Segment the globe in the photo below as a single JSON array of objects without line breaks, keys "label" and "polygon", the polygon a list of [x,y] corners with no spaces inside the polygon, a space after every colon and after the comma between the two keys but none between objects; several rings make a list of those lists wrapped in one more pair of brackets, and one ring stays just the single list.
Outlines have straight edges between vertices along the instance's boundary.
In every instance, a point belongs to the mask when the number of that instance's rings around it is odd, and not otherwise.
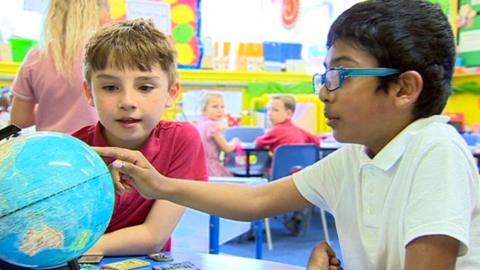
[{"label": "globe", "polygon": [[84,142],[68,135],[51,132],[38,132],[25,136],[21,136],[0,142],[0,260],[18,266],[32,268],[49,268],[61,266],[83,254],[101,237],[109,223],[114,205],[114,192],[113,183],[108,168],[98,154]]}]

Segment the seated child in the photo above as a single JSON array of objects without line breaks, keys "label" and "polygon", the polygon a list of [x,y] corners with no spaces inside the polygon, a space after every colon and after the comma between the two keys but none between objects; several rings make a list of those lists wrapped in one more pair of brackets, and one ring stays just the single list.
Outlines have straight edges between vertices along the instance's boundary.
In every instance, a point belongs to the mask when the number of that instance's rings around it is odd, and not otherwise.
[{"label": "seated child", "polygon": [[291,120],[294,113],[296,104],[293,96],[287,95],[281,95],[279,96],[273,96],[268,107],[268,116],[271,123],[272,127],[266,134],[256,139],[255,144],[257,148],[269,148],[273,153],[277,147],[283,144],[290,144],[309,143],[320,144],[320,137],[312,134],[293,124]]},{"label": "seated child", "polygon": [[239,138],[234,138],[229,142],[227,142],[223,134],[223,129],[221,126],[220,120],[224,117],[224,102],[222,93],[209,91],[203,95],[201,111],[203,116],[201,121],[198,122],[196,127],[200,134],[204,146],[205,154],[206,152],[208,175],[211,176],[232,176],[230,172],[225,168],[219,158],[220,151],[227,153],[231,152],[235,150],[239,142]]},{"label": "seated child", "polygon": [[[101,29],[92,37],[86,46],[84,60],[84,90],[90,104],[96,108],[100,121],[95,125],[87,126],[72,134],[92,146],[111,146],[131,149],[143,154],[158,172],[173,177],[207,180],[205,156],[201,141],[195,128],[187,122],[174,122],[161,120],[165,107],[170,106],[179,92],[179,83],[177,77],[177,54],[174,47],[163,33],[156,29],[150,21],[138,19],[114,24]],[[184,207],[164,200],[144,199],[133,186],[129,191],[121,195],[116,195],[114,212],[106,232],[100,239],[87,253],[92,254],[117,255],[137,255],[170,250],[170,236],[184,212]],[[109,164],[113,159],[105,159]]]}]

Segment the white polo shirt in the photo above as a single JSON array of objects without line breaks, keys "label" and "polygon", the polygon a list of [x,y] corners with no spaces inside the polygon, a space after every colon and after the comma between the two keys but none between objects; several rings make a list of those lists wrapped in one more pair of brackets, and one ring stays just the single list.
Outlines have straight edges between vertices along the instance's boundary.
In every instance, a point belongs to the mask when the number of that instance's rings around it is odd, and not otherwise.
[{"label": "white polo shirt", "polygon": [[472,155],[464,141],[454,128],[446,123],[448,119],[439,115],[414,121],[398,135],[372,159],[366,155],[364,145],[346,145],[315,164],[295,174],[293,178],[300,193],[311,203],[330,212],[334,215],[344,262],[349,269],[403,269],[406,245],[414,239],[422,236],[439,234],[451,236],[462,243],[456,269],[480,269],[480,193],[479,176]]}]

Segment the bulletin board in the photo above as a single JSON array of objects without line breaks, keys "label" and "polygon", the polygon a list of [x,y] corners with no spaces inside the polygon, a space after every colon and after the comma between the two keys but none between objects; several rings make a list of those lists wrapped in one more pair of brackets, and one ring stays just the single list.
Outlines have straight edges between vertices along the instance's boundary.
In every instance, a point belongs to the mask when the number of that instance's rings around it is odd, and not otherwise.
[{"label": "bulletin board", "polygon": [[458,46],[460,54],[459,54],[463,61],[463,65],[468,66],[480,66],[480,0],[460,0],[459,5],[458,18],[457,22],[458,28]]},{"label": "bulletin board", "polygon": [[[203,54],[200,39],[201,16],[200,15],[200,0],[135,0],[130,3],[139,3],[144,2],[145,4],[159,2],[170,4],[170,14],[167,14],[171,20],[170,31],[163,31],[170,35],[174,43],[178,53],[178,62],[180,68],[200,68],[201,60]],[[111,13],[113,20],[121,20],[126,19],[129,7],[127,6],[128,0],[110,0]],[[156,13],[151,11],[148,13]]]}]

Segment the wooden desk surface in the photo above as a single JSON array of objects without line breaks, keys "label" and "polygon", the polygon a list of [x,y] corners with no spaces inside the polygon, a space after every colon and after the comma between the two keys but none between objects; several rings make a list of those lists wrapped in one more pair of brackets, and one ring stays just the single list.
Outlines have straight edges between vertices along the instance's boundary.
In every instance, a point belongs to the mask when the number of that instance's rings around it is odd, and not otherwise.
[{"label": "wooden desk surface", "polygon": [[189,261],[202,270],[221,270],[225,269],[234,270],[243,270],[247,269],[252,270],[268,270],[272,269],[279,270],[299,270],[304,268],[299,266],[291,265],[269,261],[246,258],[228,255],[221,255],[197,253],[186,253],[172,252],[173,262],[156,262],[149,260],[146,256],[128,257],[120,257],[104,258],[100,265],[117,261],[119,261],[131,258],[136,258],[148,261],[152,264],[150,267],[138,268],[140,270],[152,269],[152,266],[167,266],[172,263],[177,263]]}]

